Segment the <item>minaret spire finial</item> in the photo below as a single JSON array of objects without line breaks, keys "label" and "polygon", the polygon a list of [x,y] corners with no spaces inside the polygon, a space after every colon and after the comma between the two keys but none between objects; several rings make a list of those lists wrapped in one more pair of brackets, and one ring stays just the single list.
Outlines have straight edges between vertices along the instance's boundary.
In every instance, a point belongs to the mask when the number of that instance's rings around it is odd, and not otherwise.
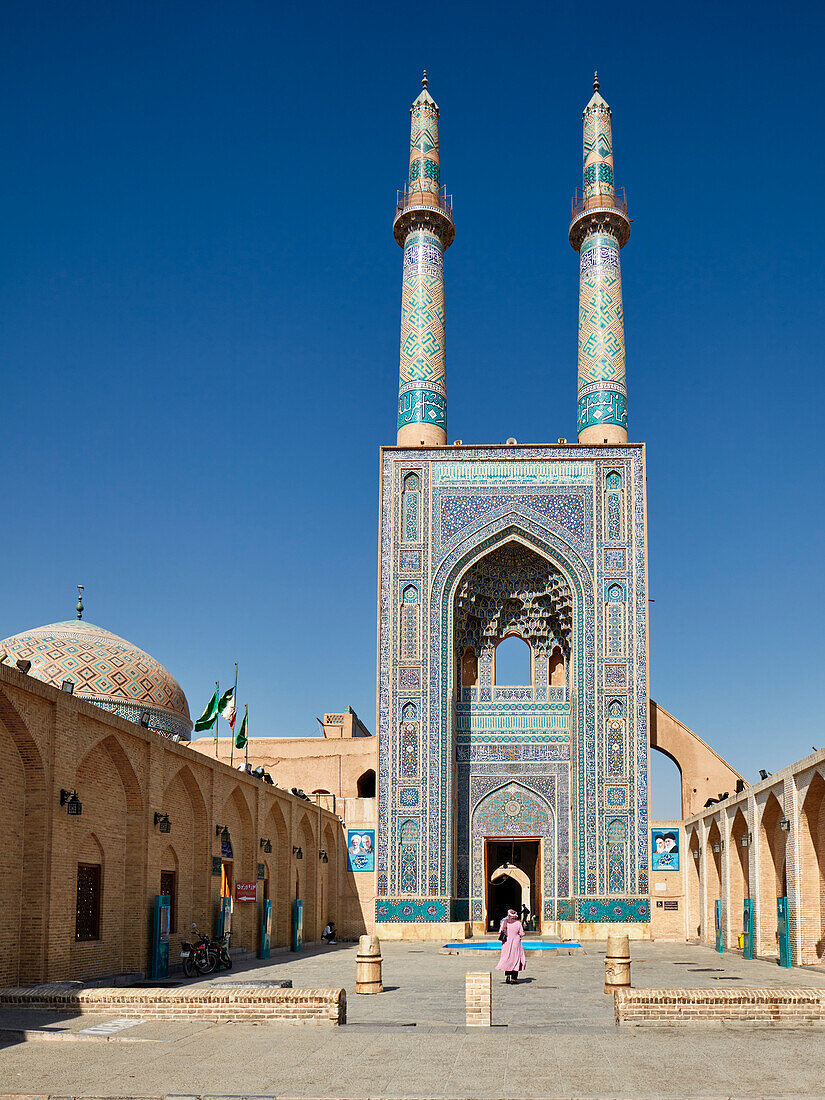
[{"label": "minaret spire finial", "polygon": [[594,72],[593,90],[598,93],[600,86],[598,75],[598,71]]},{"label": "minaret spire finial", "polygon": [[78,602],[76,606],[77,619],[82,621],[83,609],[84,611],[83,602],[83,597],[84,585],[78,583],[77,587],[78,591]]},{"label": "minaret spire finial", "polygon": [[446,443],[446,394],[444,277],[443,254],[452,242],[454,235],[451,203],[441,186],[438,125],[440,108],[429,93],[427,73],[425,69],[422,76],[422,89],[411,108],[410,154],[408,180],[403,191],[399,192],[393,229],[396,242],[404,249],[397,433],[397,445],[406,447],[441,446]]}]

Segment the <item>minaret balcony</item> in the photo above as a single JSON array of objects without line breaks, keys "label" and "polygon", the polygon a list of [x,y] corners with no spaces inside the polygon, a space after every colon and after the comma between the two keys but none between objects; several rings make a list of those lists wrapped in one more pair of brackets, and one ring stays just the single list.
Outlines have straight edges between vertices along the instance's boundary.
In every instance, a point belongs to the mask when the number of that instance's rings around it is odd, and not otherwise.
[{"label": "minaret balcony", "polygon": [[586,235],[603,224],[618,237],[620,247],[624,246],[630,235],[630,223],[625,188],[616,188],[614,195],[602,194],[590,195],[586,197],[581,189],[576,189],[573,195],[569,236],[571,245],[577,250]]},{"label": "minaret balcony", "polygon": [[438,192],[415,190],[411,191],[407,187],[397,192],[396,212],[393,224],[393,231],[396,241],[403,247],[407,234],[414,225],[424,225],[433,230],[440,238],[444,249],[448,248],[453,241],[455,232],[452,211],[452,196],[447,194],[445,186]]}]

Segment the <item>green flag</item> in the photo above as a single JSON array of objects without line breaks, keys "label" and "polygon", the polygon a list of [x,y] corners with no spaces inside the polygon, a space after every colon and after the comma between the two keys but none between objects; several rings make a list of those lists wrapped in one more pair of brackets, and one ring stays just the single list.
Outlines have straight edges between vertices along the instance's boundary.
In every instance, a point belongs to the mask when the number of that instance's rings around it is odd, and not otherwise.
[{"label": "green flag", "polygon": [[218,715],[218,690],[217,687],[211,699],[200,718],[195,722],[194,729],[197,733],[210,729],[216,722]]},{"label": "green flag", "polygon": [[239,749],[244,748],[247,743],[247,726],[248,716],[246,712],[245,714],[235,739],[235,747]]}]

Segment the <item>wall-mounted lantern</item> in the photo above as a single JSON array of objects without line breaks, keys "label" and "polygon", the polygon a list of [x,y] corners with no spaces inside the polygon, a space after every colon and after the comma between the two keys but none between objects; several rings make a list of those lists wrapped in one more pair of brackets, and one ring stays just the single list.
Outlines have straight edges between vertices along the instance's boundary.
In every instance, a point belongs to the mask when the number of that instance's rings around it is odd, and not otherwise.
[{"label": "wall-mounted lantern", "polygon": [[272,848],[271,841],[267,838],[260,838],[259,844],[263,851],[268,854],[272,852]]},{"label": "wall-mounted lantern", "polygon": [[140,726],[145,729],[148,729],[150,725],[150,713],[148,710],[144,710],[140,713],[139,722]]},{"label": "wall-mounted lantern", "polygon": [[69,816],[78,816],[82,814],[82,804],[79,799],[76,790],[71,790],[61,789],[60,796],[60,803],[61,807],[65,805]]},{"label": "wall-mounted lantern", "polygon": [[720,843],[716,841],[713,845],[713,852],[715,853],[719,853],[720,851]]},{"label": "wall-mounted lantern", "polygon": [[303,854],[301,846],[293,846],[292,849],[293,856],[297,859],[303,859]]},{"label": "wall-mounted lantern", "polygon": [[227,841],[231,840],[229,830],[227,825],[216,824],[216,836],[220,837],[222,841]]},{"label": "wall-mounted lantern", "polygon": [[329,861],[327,853],[325,850],[321,849],[319,852],[319,860],[326,865]]},{"label": "wall-mounted lantern", "polygon": [[693,858],[698,861],[700,853],[700,848],[696,848],[692,849]]},{"label": "wall-mounted lantern", "polygon": [[160,833],[167,834],[171,832],[171,824],[167,813],[155,811],[154,816],[154,824],[157,826]]},{"label": "wall-mounted lantern", "polygon": [[740,843],[743,848],[747,848],[750,842],[749,837],[750,834],[743,834],[740,839]]},{"label": "wall-mounted lantern", "polygon": [[68,694],[74,694],[75,682],[71,679],[67,678],[62,681],[61,688],[62,691]]},{"label": "wall-mounted lantern", "polygon": [[789,832],[791,827],[791,823],[789,819],[781,819],[779,823],[780,829],[784,832]]}]

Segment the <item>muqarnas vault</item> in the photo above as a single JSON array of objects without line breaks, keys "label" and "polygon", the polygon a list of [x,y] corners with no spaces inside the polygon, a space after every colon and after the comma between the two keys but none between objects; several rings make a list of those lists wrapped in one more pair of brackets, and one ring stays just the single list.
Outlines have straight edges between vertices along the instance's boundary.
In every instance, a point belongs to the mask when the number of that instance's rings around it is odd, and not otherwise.
[{"label": "muqarnas vault", "polygon": [[[376,922],[383,923],[472,921],[479,931],[494,927],[509,905],[526,906],[541,927],[551,922],[643,922],[648,920],[648,711],[645,459],[643,445],[628,443],[620,253],[630,234],[626,206],[614,187],[610,110],[597,89],[584,112],[584,187],[575,197],[569,240],[581,259],[577,444],[447,446],[444,287],[444,252],[453,240],[452,206],[440,182],[437,108],[424,79],[423,91],[412,107],[410,174],[397,206],[394,233],[404,250],[398,440],[381,455],[379,709],[379,823]],[[529,683],[497,685],[496,652],[501,641],[515,635],[530,647]]]}]

